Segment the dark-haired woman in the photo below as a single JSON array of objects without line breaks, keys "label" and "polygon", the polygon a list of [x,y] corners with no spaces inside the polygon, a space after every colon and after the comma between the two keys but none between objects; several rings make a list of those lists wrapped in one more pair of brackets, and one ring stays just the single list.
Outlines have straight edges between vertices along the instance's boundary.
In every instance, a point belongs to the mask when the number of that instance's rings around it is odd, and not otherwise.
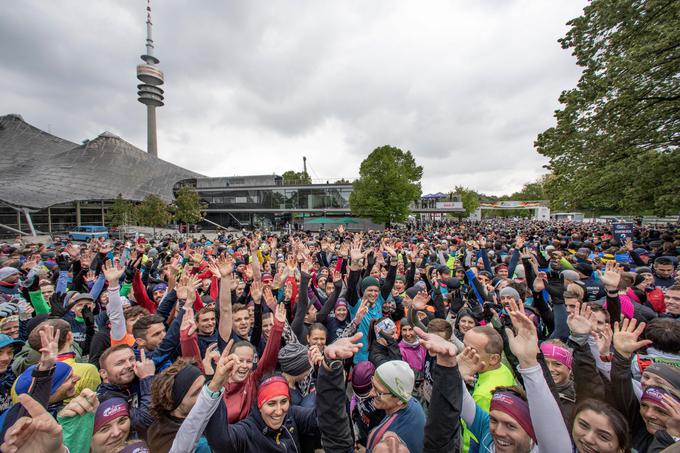
[{"label": "dark-haired woman", "polygon": [[586,399],[575,408],[571,433],[576,450],[580,453],[589,453],[593,452],[604,453],[628,453],[630,449],[630,438],[628,422],[620,413],[607,403],[593,399]]}]

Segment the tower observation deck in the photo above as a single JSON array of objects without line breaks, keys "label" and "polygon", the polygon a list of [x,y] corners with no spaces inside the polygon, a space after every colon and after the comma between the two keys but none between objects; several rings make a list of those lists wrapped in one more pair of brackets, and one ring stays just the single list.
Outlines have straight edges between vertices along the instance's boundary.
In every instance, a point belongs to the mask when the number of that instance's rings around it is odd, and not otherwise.
[{"label": "tower observation deck", "polygon": [[164,105],[164,90],[160,87],[164,82],[163,72],[156,66],[160,60],[154,56],[154,46],[152,36],[152,28],[150,0],[147,0],[147,19],[146,24],[147,28],[146,49],[146,54],[140,56],[144,63],[137,66],[137,77],[142,83],[137,86],[138,90],[138,101],[147,106],[147,152],[158,158],[156,128],[156,107],[160,107]]}]

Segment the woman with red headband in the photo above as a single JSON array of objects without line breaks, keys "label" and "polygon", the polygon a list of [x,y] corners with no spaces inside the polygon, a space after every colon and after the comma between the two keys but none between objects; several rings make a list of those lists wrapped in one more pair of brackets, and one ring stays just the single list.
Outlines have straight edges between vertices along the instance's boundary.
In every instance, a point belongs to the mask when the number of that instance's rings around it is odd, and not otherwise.
[{"label": "woman with red headband", "polygon": [[301,437],[318,437],[319,433],[315,408],[307,408],[292,405],[288,382],[282,375],[274,374],[264,378],[257,388],[256,405],[247,418],[234,424],[229,423],[226,407],[222,401],[208,423],[205,432],[209,444],[214,451],[228,451],[233,453],[262,452],[283,452],[298,453],[302,452]]}]

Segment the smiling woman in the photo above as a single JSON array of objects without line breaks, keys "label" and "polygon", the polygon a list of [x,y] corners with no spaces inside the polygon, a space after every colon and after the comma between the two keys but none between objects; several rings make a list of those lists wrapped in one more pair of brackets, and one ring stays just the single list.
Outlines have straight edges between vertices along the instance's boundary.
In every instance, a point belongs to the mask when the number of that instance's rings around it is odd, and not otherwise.
[{"label": "smiling woman", "polygon": [[611,406],[601,401],[593,399],[587,399],[578,405],[575,410],[572,429],[572,437],[577,450],[581,453],[611,453],[628,452],[630,448],[630,440],[629,427],[625,418]]}]

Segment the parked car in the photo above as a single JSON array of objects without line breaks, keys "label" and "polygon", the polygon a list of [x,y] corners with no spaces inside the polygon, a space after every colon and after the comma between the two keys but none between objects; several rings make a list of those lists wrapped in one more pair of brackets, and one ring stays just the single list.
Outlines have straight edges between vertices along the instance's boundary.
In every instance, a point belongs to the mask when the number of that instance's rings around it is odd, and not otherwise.
[{"label": "parked car", "polygon": [[132,240],[137,239],[140,233],[136,230],[131,229],[125,226],[119,227],[110,227],[110,236],[114,239],[121,239],[125,240],[132,239]]},{"label": "parked car", "polygon": [[182,234],[191,233],[199,233],[202,229],[200,225],[196,224],[189,225],[188,232],[187,229],[187,224],[181,224],[178,228],[174,227]]},{"label": "parked car", "polygon": [[92,238],[98,238],[109,239],[109,232],[107,228],[103,226],[91,225],[82,225],[77,227],[72,228],[68,233],[68,237],[70,240],[83,241],[89,242]]}]

